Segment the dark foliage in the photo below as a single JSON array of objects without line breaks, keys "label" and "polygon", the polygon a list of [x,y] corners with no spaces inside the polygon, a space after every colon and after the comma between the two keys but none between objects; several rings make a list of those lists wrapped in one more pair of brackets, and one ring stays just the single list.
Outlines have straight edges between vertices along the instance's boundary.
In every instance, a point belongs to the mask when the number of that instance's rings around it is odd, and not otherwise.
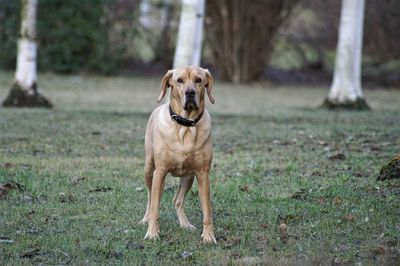
[{"label": "dark foliage", "polygon": [[93,68],[96,70],[106,70],[105,62],[112,64],[108,59],[110,59],[107,53],[108,49],[107,34],[104,30],[104,26],[101,20],[103,15],[102,6],[105,1],[95,1],[99,4],[93,4],[94,1],[84,1],[74,0],[70,1],[56,0],[45,0],[40,2],[38,13],[38,37],[40,46],[39,51],[39,67],[44,70],[48,68],[58,72],[72,72],[77,69],[86,68]]},{"label": "dark foliage", "polygon": [[[82,71],[94,71],[109,74],[117,71],[126,48],[125,42],[113,39],[112,33],[115,22],[127,21],[131,21],[135,1],[87,0],[89,1],[71,0],[67,1],[61,0],[41,0],[38,7],[37,28],[37,41],[39,46],[38,55],[39,70],[49,70],[62,73],[68,73]],[[0,0],[0,18],[2,22],[0,26],[0,68],[14,69],[16,58],[16,45],[20,20],[20,9],[19,1]],[[120,36],[124,37],[124,32],[119,32]],[[125,26],[126,31],[130,28]],[[120,8],[121,4],[125,9]]]},{"label": "dark foliage", "polygon": [[17,39],[17,35],[19,31],[19,27],[18,25],[20,18],[20,12],[18,12],[20,5],[20,1],[0,0],[0,57],[0,68],[7,69],[15,69],[16,61]]}]

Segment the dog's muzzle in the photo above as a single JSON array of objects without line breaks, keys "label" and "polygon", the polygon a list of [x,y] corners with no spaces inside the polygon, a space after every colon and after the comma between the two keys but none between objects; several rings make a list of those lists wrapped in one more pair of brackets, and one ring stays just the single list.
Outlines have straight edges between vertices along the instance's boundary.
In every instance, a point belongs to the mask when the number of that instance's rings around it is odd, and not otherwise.
[{"label": "dog's muzzle", "polygon": [[184,108],[186,111],[197,110],[198,108],[196,100],[196,91],[193,89],[189,89],[185,91],[185,95]]}]

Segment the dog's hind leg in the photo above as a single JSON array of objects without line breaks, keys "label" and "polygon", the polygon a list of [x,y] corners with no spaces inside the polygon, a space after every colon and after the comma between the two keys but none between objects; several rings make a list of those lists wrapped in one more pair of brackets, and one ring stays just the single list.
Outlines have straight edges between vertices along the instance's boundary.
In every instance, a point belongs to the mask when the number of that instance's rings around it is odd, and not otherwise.
[{"label": "dog's hind leg", "polygon": [[149,219],[150,203],[151,201],[151,192],[153,177],[153,173],[155,169],[154,160],[152,156],[146,156],[145,166],[144,173],[144,177],[145,181],[148,191],[148,198],[147,205],[144,217],[143,218],[139,223],[140,224],[147,224],[147,223]]},{"label": "dog's hind leg", "polygon": [[175,207],[178,218],[180,225],[182,228],[191,229],[195,229],[195,227],[191,224],[190,223],[187,218],[183,208],[185,197],[187,193],[191,188],[194,180],[193,176],[189,177],[181,177],[180,180],[180,184],[173,200],[174,206]]}]

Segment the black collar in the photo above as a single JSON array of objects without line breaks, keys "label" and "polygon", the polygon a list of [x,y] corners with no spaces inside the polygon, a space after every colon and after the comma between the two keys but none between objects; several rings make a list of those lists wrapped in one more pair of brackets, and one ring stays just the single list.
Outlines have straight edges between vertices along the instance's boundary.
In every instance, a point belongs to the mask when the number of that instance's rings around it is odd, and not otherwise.
[{"label": "black collar", "polygon": [[176,121],[179,124],[186,127],[191,127],[196,126],[197,122],[199,122],[202,117],[204,112],[201,113],[195,120],[191,119],[187,119],[174,113],[171,107],[171,105],[169,105],[169,112],[172,120]]}]

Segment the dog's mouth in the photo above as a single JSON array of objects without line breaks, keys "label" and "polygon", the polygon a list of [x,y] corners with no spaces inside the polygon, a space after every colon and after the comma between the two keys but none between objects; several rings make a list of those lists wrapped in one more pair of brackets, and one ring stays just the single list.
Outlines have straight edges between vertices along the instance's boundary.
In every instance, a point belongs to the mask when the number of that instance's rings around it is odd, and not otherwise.
[{"label": "dog's mouth", "polygon": [[190,112],[194,110],[198,110],[198,108],[197,104],[194,99],[190,99],[186,101],[185,100],[184,109],[185,111]]}]

